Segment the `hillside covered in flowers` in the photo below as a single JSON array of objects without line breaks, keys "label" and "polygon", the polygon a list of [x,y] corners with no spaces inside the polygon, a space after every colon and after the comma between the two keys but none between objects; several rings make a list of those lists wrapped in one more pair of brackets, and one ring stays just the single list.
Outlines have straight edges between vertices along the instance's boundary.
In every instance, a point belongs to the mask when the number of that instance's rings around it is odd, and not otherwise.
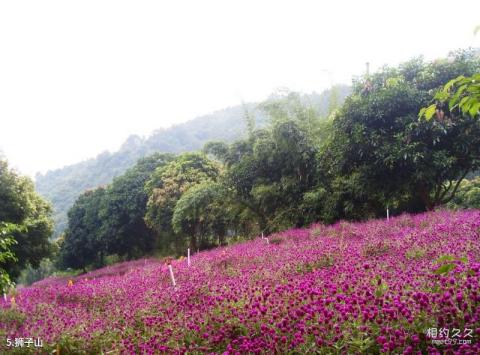
[{"label": "hillside covered in flowers", "polygon": [[[47,278],[2,300],[0,311],[0,336],[12,340],[11,347],[2,342],[0,350],[13,352],[106,353],[132,353],[143,354],[166,353],[305,353],[445,353],[480,354],[480,210],[459,212],[440,211],[361,223],[341,222],[331,226],[314,225],[307,229],[294,229],[243,243],[193,254],[190,267],[185,257],[171,262],[176,284],[173,288],[169,269],[164,261],[148,259],[114,265],[71,279]],[[14,339],[41,338],[43,347],[14,347]]]}]

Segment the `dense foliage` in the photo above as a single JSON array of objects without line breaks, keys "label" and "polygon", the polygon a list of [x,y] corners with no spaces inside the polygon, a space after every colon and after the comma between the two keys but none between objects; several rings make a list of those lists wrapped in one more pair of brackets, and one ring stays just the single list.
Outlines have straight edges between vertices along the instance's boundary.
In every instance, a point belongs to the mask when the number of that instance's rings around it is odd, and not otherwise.
[{"label": "dense foliage", "polygon": [[224,185],[216,182],[212,182],[207,180],[195,185],[183,194],[177,202],[174,209],[171,223],[174,233],[188,235],[195,241],[190,245],[194,251],[196,246],[203,249],[212,245],[221,245],[225,242],[225,238],[229,228],[235,226],[234,215],[230,210],[232,202],[229,198],[229,194]]},{"label": "dense foliage", "polygon": [[[264,127],[267,118],[263,111],[256,108],[257,104],[246,104],[227,108],[166,129],[157,130],[147,138],[143,138],[136,136],[129,137],[118,151],[113,153],[105,152],[92,159],[43,174],[36,175],[36,188],[45,197],[52,202],[54,212],[55,230],[55,239],[67,228],[67,212],[79,195],[88,190],[111,183],[114,178],[121,175],[128,169],[134,166],[137,160],[157,152],[163,152],[178,153],[199,150],[207,141],[217,141],[232,142],[245,135],[245,110],[249,113],[254,120],[257,127]],[[312,105],[322,116],[326,116],[331,109],[342,103],[344,99],[351,91],[349,86],[337,85],[332,92],[328,90],[320,94],[301,95],[301,101],[306,104]]]},{"label": "dense foliage", "polygon": [[157,154],[143,160],[108,186],[84,193],[69,212],[69,227],[66,232],[61,250],[62,265],[76,268],[103,265],[105,256],[115,255],[125,259],[148,255],[182,255],[188,247],[192,250],[204,249],[223,244],[232,236],[250,237],[261,233],[268,234],[294,227],[301,227],[317,221],[331,223],[341,219],[363,220],[385,215],[387,207],[391,215],[430,210],[452,201],[466,176],[480,169],[480,121],[452,111],[447,115],[428,120],[418,118],[420,110],[443,88],[443,84],[460,75],[472,75],[480,69],[480,59],[473,51],[458,51],[445,60],[431,62],[415,59],[394,68],[385,67],[375,74],[362,77],[354,83],[353,92],[341,107],[330,107],[330,115],[325,117],[300,94],[281,91],[258,106],[269,119],[265,125],[256,128],[254,118],[247,110],[244,118],[248,135],[230,144],[213,140],[204,146],[202,153],[186,153],[175,156]]},{"label": "dense foliage", "polygon": [[429,120],[435,115],[438,117],[445,115],[445,111],[452,113],[460,113],[464,115],[468,115],[474,118],[478,118],[480,115],[480,72],[469,77],[466,77],[462,75],[449,81],[434,97],[437,102],[421,110],[419,114],[421,117],[424,116]]},{"label": "dense foliage", "polygon": [[[228,168],[226,183],[235,193],[236,200],[252,212],[261,230],[267,233],[295,225],[299,226],[306,224],[302,208],[303,194],[314,185],[317,148],[314,143],[309,126],[310,122],[304,121],[302,116],[297,116],[287,119],[275,119],[274,115],[273,121],[267,129],[256,131],[254,135],[247,140],[238,142],[229,147],[227,153],[223,158]],[[319,124],[321,118],[317,117],[312,120],[314,124]]]},{"label": "dense foliage", "polygon": [[[480,211],[462,212],[435,212],[353,224],[342,222],[331,226],[315,225],[308,229],[293,229],[271,236],[268,242],[259,238],[248,242],[192,255],[190,268],[185,259],[171,262],[178,287],[172,286],[167,265],[157,260],[143,260],[120,264],[77,277],[70,284],[67,279],[48,279],[18,291],[15,303],[0,301],[0,338],[39,337],[44,341],[43,353],[131,353],[141,354],[164,353],[234,353],[325,354],[335,353],[358,354],[436,354],[445,353],[480,354]],[[36,348],[18,348],[24,354]]]},{"label": "dense foliage", "polygon": [[178,156],[156,154],[142,160],[125,174],[115,179],[111,185],[83,193],[69,212],[69,226],[62,242],[60,264],[65,267],[82,268],[104,264],[104,257],[113,254],[128,259],[147,254],[181,254],[188,247],[194,250],[207,248],[224,243],[227,236],[249,236],[262,231],[267,233],[294,225],[303,225],[307,220],[303,213],[302,194],[310,188],[315,180],[315,155],[318,149],[318,138],[316,134],[326,122],[314,108],[306,104],[302,96],[292,93],[272,97],[264,103],[262,108],[272,119],[266,128],[254,129],[255,122],[246,122],[250,129],[248,137],[229,145],[222,142],[212,142],[206,145],[204,150],[207,155],[196,153],[185,153]]},{"label": "dense foliage", "polygon": [[11,250],[12,245],[16,244],[15,239],[11,236],[12,230],[17,226],[1,222],[0,223],[0,293],[6,293],[14,284],[11,279],[10,276],[5,269],[5,264],[8,262],[16,262],[17,260],[14,254]]},{"label": "dense foliage", "polygon": [[130,257],[142,255],[150,251],[154,245],[155,240],[154,233],[145,225],[144,218],[146,210],[147,196],[144,186],[156,168],[163,166],[173,159],[172,155],[156,153],[147,158],[140,159],[137,164],[123,175],[115,179],[112,184],[107,187],[100,187],[94,190],[87,191],[78,198],[68,214],[69,221],[68,228],[61,240],[60,265],[64,267],[79,268],[84,268],[88,265],[103,265],[105,256],[112,254]]},{"label": "dense foliage", "polygon": [[88,191],[81,195],[76,201],[74,205],[69,211],[68,215],[69,219],[69,225],[61,243],[60,260],[60,264],[65,267],[80,268],[85,268],[86,265],[95,264],[100,267],[103,263],[103,259],[106,251],[106,241],[101,237],[102,225],[102,221],[99,214],[102,207],[103,198],[106,193],[105,188],[101,187],[94,190]]},{"label": "dense foliage", "polygon": [[335,211],[332,218],[362,218],[382,215],[388,205],[394,211],[413,211],[430,210],[451,200],[463,178],[480,167],[480,123],[462,115],[453,121],[446,116],[430,120],[418,120],[418,112],[431,100],[434,93],[442,87],[444,83],[460,75],[471,75],[480,70],[480,59],[473,51],[460,51],[451,55],[448,59],[427,63],[419,59],[408,62],[397,68],[387,68],[356,83],[353,95],[348,98],[333,122],[332,134],[320,157],[324,163],[322,169],[326,175],[328,197],[325,205],[329,211]]},{"label": "dense foliage", "polygon": [[[177,250],[178,246],[183,244],[184,240],[189,239],[188,245],[194,249],[200,246],[197,240],[198,231],[192,230],[191,235],[175,235],[173,230],[172,219],[176,206],[183,194],[195,185],[206,182],[215,182],[218,178],[220,174],[220,166],[202,154],[192,153],[184,153],[168,164],[155,170],[150,179],[146,184],[146,189],[149,195],[145,217],[146,224],[160,235],[160,249]],[[181,232],[182,228],[176,230]]]},{"label": "dense foliage", "polygon": [[51,255],[54,249],[49,241],[52,232],[53,224],[51,218],[51,206],[35,192],[33,182],[28,178],[20,175],[10,168],[5,160],[0,160],[0,228],[1,248],[6,252],[10,251],[15,256],[0,261],[3,269],[12,277],[17,277],[22,269],[28,264],[35,267],[39,265],[42,259]]},{"label": "dense foliage", "polygon": [[124,174],[114,180],[112,184],[108,187],[103,201],[100,217],[102,220],[102,225],[100,229],[101,236],[106,242],[106,251],[111,254],[126,255],[130,258],[134,256],[142,255],[154,247],[154,234],[146,225],[144,219],[146,212],[146,205],[148,196],[145,190],[145,184],[151,177],[155,170],[167,164],[173,160],[173,155],[156,153],[148,157],[140,159],[134,167],[130,169]]},{"label": "dense foliage", "polygon": [[454,198],[449,202],[448,207],[456,209],[464,209],[471,208],[480,209],[480,176],[476,176],[478,177],[472,179],[464,180],[460,183],[459,188]]}]

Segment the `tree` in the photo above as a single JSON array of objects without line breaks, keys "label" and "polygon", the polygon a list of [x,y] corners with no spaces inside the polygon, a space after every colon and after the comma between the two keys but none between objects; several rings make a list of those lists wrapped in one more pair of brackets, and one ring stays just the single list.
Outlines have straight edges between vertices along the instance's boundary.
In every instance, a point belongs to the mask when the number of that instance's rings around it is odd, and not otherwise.
[{"label": "tree", "polygon": [[[263,106],[271,118],[268,128],[256,130],[248,140],[238,140],[227,148],[223,145],[214,145],[206,146],[206,150],[225,163],[227,167],[226,182],[230,189],[235,192],[237,208],[242,210],[241,214],[253,219],[253,225],[250,225],[250,234],[262,231],[267,233],[297,225],[301,225],[305,222],[302,205],[303,195],[314,185],[315,159],[318,141],[314,127],[319,127],[322,120],[312,109],[300,102],[299,96],[294,94],[288,94],[286,98],[271,99]],[[259,229],[253,226],[258,225]]]},{"label": "tree", "polygon": [[148,196],[144,188],[145,183],[156,168],[163,166],[174,159],[172,154],[164,154],[156,153],[146,158],[140,159],[135,166],[113,181],[111,185],[87,191],[79,197],[69,211],[68,218],[68,227],[61,242],[60,263],[62,267],[85,268],[90,265],[97,266],[103,265],[105,256],[114,254],[129,258],[141,256],[152,251],[155,239],[154,233],[145,225],[144,218]]},{"label": "tree", "polygon": [[59,256],[60,264],[63,268],[80,268],[86,271],[86,267],[93,264],[97,266],[103,265],[103,257],[105,256],[106,244],[101,234],[102,220],[99,215],[106,192],[105,187],[100,187],[96,189],[84,192],[76,201],[68,213],[68,227],[63,237]]},{"label": "tree", "polygon": [[[148,196],[147,208],[145,219],[147,225],[160,235],[160,243],[159,248],[169,251],[175,250],[182,247],[186,240],[186,235],[176,235],[173,230],[172,225],[172,220],[175,207],[177,202],[188,189],[204,181],[216,181],[220,173],[221,168],[219,164],[207,158],[205,155],[197,153],[186,153],[179,156],[173,161],[162,167],[157,168],[146,185],[146,189]],[[197,248],[196,241],[192,240],[192,248]]]},{"label": "tree", "polygon": [[[286,121],[292,120],[296,122],[303,131],[308,132],[311,139],[315,139],[319,137],[321,132],[322,124],[326,120],[319,113],[308,98],[299,94],[299,93],[282,90],[273,95],[264,102],[260,104],[260,108],[268,115],[270,126]],[[335,96],[333,87],[331,90],[331,95]],[[328,104],[336,104],[329,99]]]},{"label": "tree", "polygon": [[[352,96],[347,100],[335,119],[329,143],[323,149],[319,159],[322,163],[322,172],[329,184],[327,190],[331,198],[338,198],[328,205],[336,209],[336,218],[358,218],[383,215],[387,206],[402,211],[430,210],[453,199],[459,182],[470,172],[479,167],[480,127],[478,122],[463,119],[455,121],[444,119],[421,121],[417,119],[418,112],[432,97],[432,92],[449,80],[461,74],[470,75],[480,67],[480,60],[469,52],[460,52],[453,55],[448,59],[425,64],[421,59],[415,59],[396,68],[385,68],[369,78],[369,90],[364,90],[363,82],[357,82]],[[342,185],[349,185],[353,188],[340,193]]]},{"label": "tree", "polygon": [[226,163],[228,159],[229,155],[229,146],[227,143],[223,142],[216,141],[212,141],[207,143],[206,143],[202,150],[203,152],[204,153],[210,157],[214,158],[223,163]]},{"label": "tree", "polygon": [[143,255],[152,251],[155,240],[155,233],[146,226],[144,219],[148,197],[144,187],[146,183],[150,178],[155,169],[164,166],[175,158],[172,154],[164,154],[156,153],[146,158],[140,159],[134,167],[130,169],[124,174],[116,178],[111,185],[107,188],[100,214],[102,222],[101,234],[106,244],[106,249],[109,254],[127,255],[128,258]]},{"label": "tree", "polygon": [[0,221],[8,221],[12,223],[21,223],[28,216],[29,208],[29,179],[18,175],[15,171],[9,169],[8,164],[6,160],[0,160]]},{"label": "tree", "polygon": [[4,268],[5,263],[10,262],[15,262],[18,260],[13,253],[10,248],[18,242],[12,237],[11,232],[19,227],[12,224],[8,224],[0,221],[0,293],[6,293],[14,284],[6,270]]},{"label": "tree", "polygon": [[12,244],[9,244],[9,248],[15,256],[16,260],[10,258],[5,263],[5,268],[10,276],[14,278],[18,276],[23,267],[29,264],[36,268],[42,259],[51,255],[53,250],[49,238],[51,236],[53,225],[51,218],[51,208],[49,204],[35,192],[34,185],[32,181],[27,177],[21,176],[13,170],[9,169],[8,164],[5,160],[0,160],[0,222],[14,227],[9,227],[9,234],[16,241]]},{"label": "tree", "polygon": [[12,233],[17,243],[12,249],[19,261],[11,268],[15,276],[19,275],[21,270],[28,264],[34,268],[38,267],[43,259],[51,256],[54,250],[54,246],[49,239],[53,231],[53,222],[51,218],[51,206],[33,191],[33,184],[30,184],[30,191],[31,195],[29,200],[33,207],[29,212],[28,217],[22,222],[21,227]]},{"label": "tree", "polygon": [[226,236],[227,228],[231,225],[234,218],[230,212],[233,203],[226,188],[223,184],[210,181],[205,181],[192,187],[185,192],[176,203],[172,219],[172,225],[175,233],[182,233],[191,237],[190,245],[197,245],[201,248],[205,248],[216,243],[223,244]]}]

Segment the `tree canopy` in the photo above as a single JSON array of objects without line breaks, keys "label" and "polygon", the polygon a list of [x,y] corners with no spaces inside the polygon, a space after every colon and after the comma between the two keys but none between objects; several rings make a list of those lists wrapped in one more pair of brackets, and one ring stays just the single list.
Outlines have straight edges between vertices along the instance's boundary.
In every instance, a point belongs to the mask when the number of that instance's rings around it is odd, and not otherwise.
[{"label": "tree canopy", "polygon": [[51,206],[35,192],[33,183],[28,177],[22,176],[9,167],[6,160],[0,160],[0,221],[2,237],[2,248],[8,257],[0,261],[7,273],[12,277],[17,277],[23,267],[27,265],[38,266],[42,259],[51,255],[53,250],[49,238],[52,234],[53,224],[51,218]]},{"label": "tree canopy", "polygon": [[60,262],[63,267],[82,268],[91,265],[103,265],[105,255],[114,255],[130,258],[152,252],[156,237],[154,232],[145,225],[144,218],[148,196],[144,188],[145,183],[149,179],[156,168],[163,166],[173,159],[173,155],[156,153],[146,158],[140,159],[135,166],[119,177],[115,179],[111,185],[87,191],[78,198],[68,214],[68,227],[61,241]]},{"label": "tree canopy", "polygon": [[[353,95],[349,97],[333,122],[333,131],[328,144],[321,153],[321,160],[326,162],[322,168],[328,179],[327,190],[331,192],[328,205],[336,211],[336,218],[360,218],[364,215],[373,216],[382,215],[387,205],[400,211],[415,211],[433,208],[447,202],[453,197],[460,182],[466,175],[479,167],[480,127],[478,122],[466,119],[452,120],[444,118],[428,121],[418,119],[418,111],[432,99],[432,93],[447,81],[461,74],[470,75],[479,69],[480,62],[477,56],[464,52],[452,54],[449,60],[427,63],[416,59],[402,65],[398,68],[385,68],[368,79],[368,86],[361,81],[356,84]],[[343,186],[351,186],[342,192]]]},{"label": "tree canopy", "polygon": [[129,257],[141,255],[152,250],[155,244],[155,235],[146,225],[144,219],[148,197],[145,188],[145,184],[150,178],[155,169],[164,166],[175,158],[172,154],[164,154],[156,153],[148,157],[140,159],[134,167],[130,169],[124,174],[114,180],[112,184],[108,186],[100,214],[102,221],[101,234],[106,243],[107,252],[111,254],[126,255]]},{"label": "tree canopy", "polygon": [[[220,175],[221,169],[219,164],[207,158],[205,155],[197,153],[186,153],[179,156],[173,161],[162,167],[157,168],[150,179],[146,184],[146,190],[149,195],[145,217],[145,221],[150,228],[159,234],[164,241],[169,240],[172,245],[176,244],[181,241],[174,237],[172,222],[175,207],[182,194],[186,193],[188,189],[200,183],[207,181],[215,182]],[[195,237],[191,241],[193,249],[197,247]],[[168,243],[163,243],[166,248]]]},{"label": "tree canopy", "polygon": [[11,250],[11,247],[17,243],[11,234],[14,229],[17,228],[15,225],[0,222],[0,293],[6,293],[8,289],[14,285],[9,275],[5,269],[5,264],[8,262],[15,262],[18,260],[15,255]]},{"label": "tree canopy", "polygon": [[[234,215],[231,210],[231,202],[229,194],[226,188],[222,183],[214,182],[207,180],[193,186],[184,193],[176,203],[171,221],[174,232],[178,234],[183,234],[190,237],[190,245],[194,248],[197,246],[202,249],[211,245],[220,244],[224,242],[228,227],[234,226]],[[218,238],[212,241],[208,239],[213,236]]]},{"label": "tree canopy", "polygon": [[60,263],[63,267],[80,268],[85,269],[86,265],[95,264],[100,267],[103,263],[103,257],[106,251],[106,240],[102,238],[101,230],[103,221],[100,217],[100,213],[106,192],[105,188],[101,187],[94,190],[87,191],[78,198],[68,213],[69,224],[61,242]]}]

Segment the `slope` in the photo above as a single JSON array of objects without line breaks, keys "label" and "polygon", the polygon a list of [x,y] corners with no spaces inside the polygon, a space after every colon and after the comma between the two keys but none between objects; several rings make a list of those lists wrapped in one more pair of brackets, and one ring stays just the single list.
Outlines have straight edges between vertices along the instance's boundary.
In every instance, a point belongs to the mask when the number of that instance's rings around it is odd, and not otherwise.
[{"label": "slope", "polygon": [[[348,353],[437,353],[451,350],[474,354],[480,352],[480,237],[480,210],[457,212],[440,211],[413,216],[404,215],[386,220],[376,220],[365,223],[338,223],[332,226],[315,225],[308,229],[294,229],[270,236],[269,240],[258,238],[254,240],[193,255],[191,267],[182,259],[171,262],[177,286],[172,286],[168,267],[158,260],[143,260],[115,265],[77,278],[70,285],[65,279],[47,279],[19,291],[13,307],[10,301],[0,303],[0,334],[12,338],[27,335],[43,339],[45,351],[61,350],[92,353],[110,352],[117,353],[294,353],[299,354],[343,352]],[[465,340],[464,345],[435,343],[433,329],[459,329],[459,339]]]}]

